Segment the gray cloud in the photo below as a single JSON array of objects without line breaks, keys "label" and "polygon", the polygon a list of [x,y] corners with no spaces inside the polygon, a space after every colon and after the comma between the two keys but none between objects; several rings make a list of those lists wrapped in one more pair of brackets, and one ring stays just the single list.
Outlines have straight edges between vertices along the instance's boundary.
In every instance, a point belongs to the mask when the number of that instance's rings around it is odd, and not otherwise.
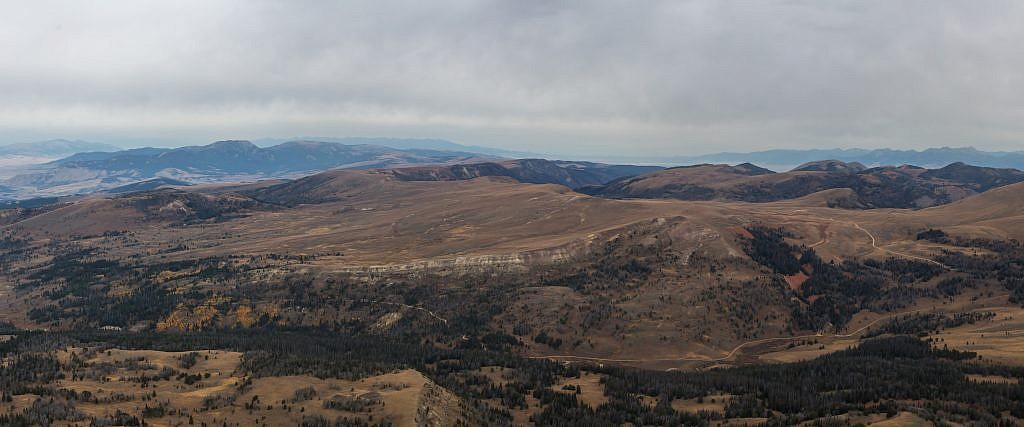
[{"label": "gray cloud", "polygon": [[1024,25],[1024,4],[1019,2],[843,1],[661,1],[411,1],[381,2],[139,1],[81,2],[8,2],[0,15],[0,140],[67,137],[126,142],[152,140],[199,142],[221,138],[284,137],[298,135],[366,135],[443,137],[466,143],[557,153],[629,154],[682,153],[786,147],[914,147],[967,144],[990,149],[1024,150]]}]

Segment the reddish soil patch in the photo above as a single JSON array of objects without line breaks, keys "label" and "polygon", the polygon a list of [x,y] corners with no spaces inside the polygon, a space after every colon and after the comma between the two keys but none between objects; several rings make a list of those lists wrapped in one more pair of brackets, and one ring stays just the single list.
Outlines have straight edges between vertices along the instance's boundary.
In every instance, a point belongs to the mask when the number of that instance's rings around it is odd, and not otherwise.
[{"label": "reddish soil patch", "polygon": [[739,235],[747,239],[753,239],[754,237],[746,228],[739,226],[735,226],[730,229]]},{"label": "reddish soil patch", "polygon": [[786,281],[790,288],[796,291],[800,291],[800,287],[809,277],[801,271],[795,274],[785,277]]}]

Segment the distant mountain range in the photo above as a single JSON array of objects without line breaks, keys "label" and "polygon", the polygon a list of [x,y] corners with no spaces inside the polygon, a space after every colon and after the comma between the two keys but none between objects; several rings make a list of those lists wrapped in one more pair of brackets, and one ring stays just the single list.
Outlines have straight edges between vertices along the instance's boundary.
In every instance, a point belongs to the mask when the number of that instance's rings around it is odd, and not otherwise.
[{"label": "distant mountain range", "polygon": [[358,168],[367,169],[401,165],[442,163],[481,157],[478,153],[416,149],[401,150],[377,145],[346,145],[337,143],[317,141],[291,141],[262,149],[249,141],[220,141],[208,145],[166,149],[145,148],[105,153],[83,153],[53,162],[57,167],[113,171],[129,171],[134,176],[147,177],[196,174],[209,175],[231,175],[238,174],[275,176],[297,172],[318,171],[335,168]]},{"label": "distant mountain range", "polygon": [[469,152],[508,158],[544,157],[541,154],[523,151],[501,149],[497,148],[472,145],[464,145],[441,139],[425,138],[398,138],[376,137],[297,137],[285,139],[265,138],[252,141],[258,146],[266,147],[297,140],[307,140],[329,142],[347,145],[372,145],[388,147],[398,149],[427,150]]},{"label": "distant mountain range", "polygon": [[79,194],[107,190],[159,178],[164,178],[184,183],[223,182],[278,178],[293,178],[335,168],[364,169],[487,161],[496,158],[475,153],[421,149],[397,149],[375,145],[349,145],[318,141],[293,141],[262,148],[248,141],[220,141],[204,146],[191,146],[172,149],[158,148],[143,148],[115,151],[84,152],[44,164],[27,167],[0,183],[0,198],[14,199]]},{"label": "distant mountain range", "polygon": [[[300,137],[287,139],[275,138],[264,138],[251,141],[258,147],[267,148],[294,141],[314,141],[335,143],[345,145],[371,145],[403,150],[447,151],[480,154],[497,157],[512,158],[543,157],[539,154],[535,153],[472,145],[464,145],[441,139],[425,138],[352,137]],[[173,150],[169,148],[140,148],[124,149],[110,144],[90,142],[78,140],[56,139],[53,140],[0,145],[0,157],[21,157],[23,165],[27,161],[43,161],[57,159],[79,154],[74,160],[92,160],[106,157],[114,153],[121,155],[132,154],[136,155],[155,154]]]},{"label": "distant mountain range", "polygon": [[1024,151],[1010,152],[986,152],[969,147],[963,148],[942,147],[922,150],[862,149],[817,149],[805,150],[783,149],[744,153],[727,152],[696,156],[673,156],[658,159],[658,163],[678,164],[682,165],[691,164],[724,163],[733,164],[749,162],[777,171],[789,170],[804,163],[828,159],[833,159],[848,163],[858,162],[868,167],[895,165],[914,165],[929,168],[940,168],[953,163],[960,162],[977,166],[1024,169]]},{"label": "distant mountain range", "polygon": [[[842,190],[828,194],[828,205],[859,208],[890,207],[920,208],[946,203],[1002,185],[1024,180],[1024,152],[985,152],[970,148],[940,148],[924,150],[774,150],[749,153],[722,153],[702,156],[665,158],[661,161],[695,166],[669,168],[527,158],[508,160],[508,155],[528,154],[483,147],[467,146],[437,139],[364,138],[325,138],[321,140],[297,140],[221,141],[206,145],[175,148],[138,148],[119,150],[109,145],[79,141],[57,140],[0,147],[0,155],[49,160],[42,164],[6,166],[0,175],[0,200],[20,200],[104,192],[115,193],[148,190],[168,186],[297,178],[332,169],[385,169],[396,179],[408,181],[451,181],[486,176],[508,177],[525,183],[559,184],[596,196],[615,198],[676,198],[690,200],[733,200],[759,202],[801,197],[825,190]],[[51,161],[60,153],[66,156]]]},{"label": "distant mountain range", "polygon": [[77,153],[95,151],[116,151],[120,148],[107,144],[75,140],[56,139],[46,141],[0,145],[0,156],[15,156],[30,157],[57,158],[69,156]]},{"label": "distant mountain range", "polygon": [[584,187],[577,191],[608,198],[663,198],[704,201],[712,200],[758,202],[767,202],[799,198],[818,193],[819,205],[848,208],[924,208],[948,203],[995,188],[1024,181],[1024,172],[1015,169],[972,166],[959,162],[936,169],[930,169],[914,166],[890,166],[867,168],[860,164],[829,160],[806,163],[788,172],[778,173],[747,163],[734,166],[706,164],[671,168],[638,176],[621,178],[604,185]]},{"label": "distant mountain range", "polygon": [[[870,149],[781,149],[751,152],[726,152],[692,156],[684,155],[668,155],[655,158],[623,156],[613,162],[657,164],[664,166],[725,163],[729,164],[752,163],[776,171],[786,171],[804,163],[832,159],[848,163],[860,163],[868,167],[910,165],[932,168],[938,168],[958,162],[979,166],[1024,169],[1024,151],[991,152],[968,147],[957,148],[943,147],[920,150]],[[290,139],[264,138],[251,141],[256,147],[267,148],[295,141],[312,141],[336,143],[343,145],[361,145],[387,147],[399,150],[418,150],[472,153],[504,158],[553,158],[544,154],[471,145],[464,145],[441,139],[420,138],[350,137],[303,137]],[[0,158],[13,156],[57,159],[79,154],[65,161],[95,160],[117,155],[150,155],[174,150],[169,148],[135,148],[126,150],[107,144],[75,140],[56,139],[46,141],[0,145]],[[589,158],[584,152],[570,158]]]},{"label": "distant mountain range", "polygon": [[419,147],[400,149],[388,146],[365,144],[352,145],[321,141],[290,141],[267,147],[260,147],[250,141],[220,141],[208,145],[177,148],[140,148],[116,151],[83,152],[43,164],[25,167],[9,178],[0,181],[0,199],[23,199],[93,193],[99,191],[118,193],[203,183],[250,181],[275,178],[291,179],[333,169],[403,169],[394,173],[397,179],[414,181],[467,179],[480,176],[504,176],[530,183],[549,183],[565,185],[573,188],[601,184],[618,178],[660,170],[660,167],[613,165],[585,162],[551,161],[539,159],[505,160],[500,157],[465,151],[440,150],[422,147],[466,148],[443,140],[425,143],[421,140],[367,139],[345,139],[351,142],[377,141]]}]

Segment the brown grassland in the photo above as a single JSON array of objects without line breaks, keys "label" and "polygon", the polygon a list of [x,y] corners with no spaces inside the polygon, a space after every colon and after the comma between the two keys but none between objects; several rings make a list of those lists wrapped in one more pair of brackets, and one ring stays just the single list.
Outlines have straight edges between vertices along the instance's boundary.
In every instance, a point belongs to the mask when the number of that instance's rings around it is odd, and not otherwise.
[{"label": "brown grassland", "polygon": [[[854,346],[869,332],[891,320],[911,314],[995,313],[984,320],[926,333],[936,345],[977,353],[985,362],[1024,366],[1024,311],[999,284],[987,281],[953,296],[924,295],[888,309],[860,309],[840,328],[794,329],[791,312],[814,301],[795,301],[783,292],[797,290],[808,277],[801,272],[774,294],[759,294],[752,283],[767,287],[772,273],[749,258],[744,247],[753,226],[785,229],[787,244],[812,248],[823,261],[898,259],[936,266],[946,275],[950,268],[937,260],[946,253],[983,251],[915,238],[924,229],[939,229],[961,238],[1024,239],[1024,185],[1011,185],[943,206],[919,210],[884,209],[862,210],[827,208],[819,195],[773,203],[693,202],[670,200],[610,200],[583,195],[557,185],[529,185],[497,177],[445,182],[405,182],[384,173],[342,171],[323,174],[314,186],[288,188],[299,183],[276,183],[273,192],[261,192],[260,186],[214,186],[113,197],[93,197],[2,223],[2,235],[25,239],[20,258],[9,258],[0,277],[0,319],[24,329],[56,329],[108,326],[68,308],[65,317],[44,317],[31,310],[54,305],[52,294],[70,279],[45,284],[34,278],[68,251],[82,251],[89,260],[129,260],[139,274],[93,278],[89,289],[111,300],[135,293],[144,280],[182,298],[155,318],[134,318],[120,329],[182,331],[266,325],[319,327],[323,325],[361,323],[379,335],[449,328],[460,332],[423,335],[444,347],[472,339],[458,327],[462,311],[475,304],[493,303],[494,313],[483,325],[519,339],[517,355],[563,362],[689,371],[756,363],[783,363],[810,359]],[[304,415],[350,416],[405,425],[453,416],[439,407],[460,405],[458,397],[409,369],[352,381],[301,376],[246,378],[239,369],[241,353],[205,350],[193,367],[181,368],[181,353],[134,350],[68,348],[60,357],[86,357],[86,363],[117,368],[94,378],[66,378],[58,385],[99,398],[103,403],[77,405],[84,413],[102,415],[118,410],[135,414],[159,403],[170,414],[151,421],[152,425],[181,425],[190,418],[211,425],[297,424]],[[585,371],[580,378],[559,378],[551,388],[595,407],[607,402],[600,374]],[[654,270],[618,278],[599,288],[571,285],[573,277],[598,278],[604,264],[622,271],[633,267],[608,263],[635,258]],[[723,412],[729,395],[671,401],[677,411]],[[849,415],[851,422],[879,425],[928,425],[914,413],[902,412],[892,417]],[[202,377],[189,385],[180,380],[138,382],[130,378],[157,374],[165,368]],[[515,374],[504,368],[481,367],[479,373],[499,385]],[[531,395],[525,407],[510,411],[517,423],[524,423],[540,409]],[[497,297],[473,286],[487,286],[498,278],[515,282]],[[248,204],[206,217],[195,198],[216,206]],[[324,407],[329,399],[366,408],[355,412]],[[426,296],[394,297],[392,288],[418,295],[414,284],[427,285]],[[35,398],[21,394],[0,410],[29,405]],[[223,280],[208,274],[212,267],[240,273]],[[1014,378],[979,376],[977,382],[1007,382]],[[347,293],[326,297],[340,281]],[[296,281],[307,284],[301,291],[280,284]],[[302,297],[329,302],[302,307]]]}]

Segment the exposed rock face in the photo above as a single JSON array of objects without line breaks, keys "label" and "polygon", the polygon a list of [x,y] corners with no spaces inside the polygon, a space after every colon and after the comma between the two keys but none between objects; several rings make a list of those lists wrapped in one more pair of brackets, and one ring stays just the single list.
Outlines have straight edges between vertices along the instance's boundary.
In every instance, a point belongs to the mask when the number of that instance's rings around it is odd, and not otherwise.
[{"label": "exposed rock face", "polygon": [[428,427],[473,426],[481,426],[486,425],[482,421],[469,406],[454,394],[446,389],[428,380],[422,388],[417,405],[415,421],[417,426]]},{"label": "exposed rock face", "polygon": [[424,260],[415,262],[364,266],[343,266],[335,270],[348,273],[360,274],[387,274],[446,270],[458,273],[489,272],[517,272],[526,271],[532,265],[559,263],[571,260],[573,256],[583,253],[584,243],[579,242],[560,248],[496,255],[470,256],[462,256],[453,258]]}]

